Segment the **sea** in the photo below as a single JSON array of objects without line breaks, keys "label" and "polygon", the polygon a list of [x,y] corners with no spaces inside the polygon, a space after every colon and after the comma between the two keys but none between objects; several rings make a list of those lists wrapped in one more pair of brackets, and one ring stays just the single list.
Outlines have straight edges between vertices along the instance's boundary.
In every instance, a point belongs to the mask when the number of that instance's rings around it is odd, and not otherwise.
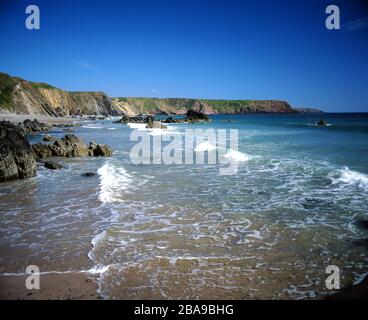
[{"label": "sea", "polygon": [[[102,299],[315,299],[333,293],[326,285],[329,265],[338,267],[341,287],[360,282],[368,270],[367,248],[360,240],[368,238],[368,231],[357,222],[368,213],[368,114],[318,114],[213,115],[208,123],[187,123],[169,124],[167,130],[148,130],[139,125],[114,123],[117,118],[101,120],[81,120],[73,133],[86,140],[109,145],[113,150],[113,157],[61,158],[56,160],[65,167],[60,170],[49,170],[40,166],[35,178],[0,184],[0,275],[23,274],[28,265],[37,265],[42,273],[83,272],[97,284]],[[132,131],[146,131],[150,137],[162,137],[162,148],[174,137],[184,136],[187,129],[237,130],[238,148],[227,153],[237,162],[237,173],[229,175],[219,174],[222,163],[133,163],[130,151],[138,141],[131,141]],[[208,157],[211,152],[217,152],[218,146],[206,142],[197,148]],[[60,138],[66,134],[60,127],[48,133]],[[28,137],[31,143],[42,141],[42,133]],[[325,127],[315,125],[322,118],[328,123]],[[85,172],[95,172],[96,176],[82,177]]]}]

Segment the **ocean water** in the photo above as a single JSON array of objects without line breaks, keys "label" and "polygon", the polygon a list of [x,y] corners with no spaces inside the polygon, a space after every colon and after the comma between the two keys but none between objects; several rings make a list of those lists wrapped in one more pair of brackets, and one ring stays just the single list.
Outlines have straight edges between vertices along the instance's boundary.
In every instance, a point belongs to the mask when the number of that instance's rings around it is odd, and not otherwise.
[{"label": "ocean water", "polygon": [[[99,293],[103,298],[122,299],[294,299],[317,298],[329,293],[325,286],[326,266],[333,264],[341,269],[341,286],[358,281],[368,270],[367,248],[357,245],[354,240],[368,238],[368,232],[357,225],[355,220],[368,211],[368,114],[328,114],[324,115],[220,115],[212,117],[212,122],[204,124],[170,124],[169,131],[181,136],[185,129],[205,128],[224,129],[238,129],[239,147],[226,155],[238,160],[238,174],[227,176],[219,175],[219,165],[202,164],[136,165],[131,162],[129,154],[134,142],[128,141],[132,130],[141,126],[133,125],[113,124],[112,120],[86,121],[74,132],[88,142],[92,140],[110,145],[114,151],[112,158],[78,158],[57,160],[65,165],[65,170],[53,171],[39,168],[37,177],[0,185],[0,273],[23,273],[28,264],[40,266],[41,272],[84,272],[98,283]],[[199,150],[217,151],[210,144],[201,144]],[[314,125],[322,117],[329,123],[325,128]],[[86,178],[80,175],[89,171],[97,172],[97,176]],[[31,137],[32,143],[41,140],[42,135]],[[166,131],[156,130],[150,135],[159,136]],[[66,133],[57,130],[52,135],[61,136]]]}]

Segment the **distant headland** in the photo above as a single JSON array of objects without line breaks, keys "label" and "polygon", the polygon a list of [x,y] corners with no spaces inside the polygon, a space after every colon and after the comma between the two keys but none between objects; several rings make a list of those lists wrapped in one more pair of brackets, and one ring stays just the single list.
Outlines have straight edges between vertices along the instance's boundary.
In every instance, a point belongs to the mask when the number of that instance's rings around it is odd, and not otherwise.
[{"label": "distant headland", "polygon": [[113,98],[102,92],[86,92],[66,91],[45,83],[27,81],[18,77],[13,77],[4,73],[0,73],[0,112],[5,113],[12,113],[28,115],[46,115],[56,117],[60,117],[76,115],[127,115],[132,116],[143,113],[150,114],[161,114],[170,115],[185,114],[189,110],[196,110],[208,114],[241,114],[264,113],[321,113],[322,111],[310,108],[294,108],[287,101],[273,100],[224,100],[175,98],[155,98],[123,97]]}]

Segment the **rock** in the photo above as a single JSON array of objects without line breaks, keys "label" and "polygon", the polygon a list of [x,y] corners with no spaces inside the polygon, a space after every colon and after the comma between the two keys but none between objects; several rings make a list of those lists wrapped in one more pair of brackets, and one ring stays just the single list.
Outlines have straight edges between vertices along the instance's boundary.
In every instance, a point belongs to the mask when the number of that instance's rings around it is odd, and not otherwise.
[{"label": "rock", "polygon": [[330,296],[325,297],[325,300],[368,300],[368,276],[366,276],[361,282],[355,285],[352,285],[348,287],[342,288],[336,293]]},{"label": "rock", "polygon": [[119,120],[112,122],[115,123],[125,123],[123,124],[130,123],[146,123],[150,126],[152,122],[156,120],[155,119],[153,116],[149,115],[148,116],[144,115],[133,116],[131,117],[125,115],[120,119]]},{"label": "rock", "polygon": [[326,126],[327,124],[327,122],[326,121],[322,119],[323,120],[321,120],[316,124],[319,126]]},{"label": "rock", "polygon": [[115,123],[125,123],[123,124],[130,123],[146,123],[146,117],[142,116],[136,116],[130,117],[125,115],[120,119],[119,120],[112,122]]},{"label": "rock", "polygon": [[85,172],[87,173],[83,173],[82,176],[85,177],[89,177],[94,176],[97,174],[93,172]]},{"label": "rock", "polygon": [[53,156],[52,155],[52,150],[51,150],[49,145],[41,143],[37,143],[32,145],[32,148],[36,156],[36,159],[42,159]]},{"label": "rock", "polygon": [[162,124],[161,121],[151,121],[147,123],[146,128],[159,129],[167,129],[167,127]]},{"label": "rock", "polygon": [[35,155],[31,147],[26,138],[23,134],[23,130],[18,126],[6,121],[2,121],[0,124],[0,182],[10,181],[11,180],[22,179],[35,176],[37,164],[36,162]]},{"label": "rock", "polygon": [[368,214],[364,214],[359,216],[356,218],[356,224],[360,227],[366,229],[368,229]]},{"label": "rock", "polygon": [[24,129],[26,132],[26,134],[33,134],[39,132],[47,131],[51,130],[52,127],[43,123],[40,122],[36,119],[33,120],[27,119],[22,122],[24,123],[20,125],[24,128]]},{"label": "rock", "polygon": [[54,170],[63,168],[64,167],[60,164],[54,161],[45,161],[44,165],[46,168]]},{"label": "rock", "polygon": [[36,143],[32,147],[38,159],[42,159],[47,158],[52,156],[61,157],[74,157],[97,156],[112,156],[112,150],[106,145],[100,144],[96,144],[93,140],[88,148],[81,138],[71,134],[67,134],[61,139],[56,139],[53,144]]},{"label": "rock", "polygon": [[168,117],[167,119],[162,122],[165,123],[182,123],[186,121],[183,119],[176,119],[172,117]]},{"label": "rock", "polygon": [[186,121],[191,122],[206,122],[210,121],[209,117],[205,114],[201,112],[193,110],[188,110],[187,114],[186,115]]},{"label": "rock", "polygon": [[48,134],[47,134],[43,137],[43,141],[49,142],[57,140],[56,139],[56,138]]},{"label": "rock", "polygon": [[354,239],[352,242],[353,245],[359,247],[368,247],[368,238],[364,239]]},{"label": "rock", "polygon": [[91,141],[89,147],[89,149],[95,149],[97,147],[97,143],[93,141]]},{"label": "rock", "polygon": [[94,149],[93,150],[93,155],[96,156],[112,156],[112,151],[107,145],[101,144],[97,144],[96,148]]}]

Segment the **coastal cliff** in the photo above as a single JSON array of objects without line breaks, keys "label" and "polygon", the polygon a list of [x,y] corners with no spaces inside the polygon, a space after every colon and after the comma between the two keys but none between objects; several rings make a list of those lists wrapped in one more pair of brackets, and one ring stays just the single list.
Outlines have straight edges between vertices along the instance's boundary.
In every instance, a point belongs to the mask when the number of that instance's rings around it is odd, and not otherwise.
[{"label": "coastal cliff", "polygon": [[298,111],[290,106],[287,102],[275,100],[222,100],[200,99],[170,98],[113,98],[112,103],[115,109],[127,115],[131,116],[142,113],[159,114],[186,114],[188,110],[195,110],[207,114],[236,114],[259,113],[298,113]]},{"label": "coastal cliff", "polygon": [[237,114],[260,113],[293,113],[306,112],[313,109],[304,109],[300,111],[292,107],[286,101],[274,100],[225,100],[203,99],[169,98],[132,98],[128,97],[110,98],[105,93],[99,92],[82,92],[66,91],[55,87],[45,83],[31,82],[17,77],[13,77],[4,73],[0,73],[0,111],[29,115],[46,115],[58,117],[60,116],[83,115],[123,115],[132,116],[144,113],[151,114],[186,114],[188,110],[193,110],[207,114]]},{"label": "coastal cliff", "polygon": [[4,73],[0,73],[0,110],[3,112],[11,112],[19,114],[36,115],[64,116],[71,115],[96,114],[106,115],[109,114],[117,114],[113,107],[110,98],[105,94],[101,92],[68,92],[54,87],[45,83],[31,82],[16,77],[12,77]]}]

